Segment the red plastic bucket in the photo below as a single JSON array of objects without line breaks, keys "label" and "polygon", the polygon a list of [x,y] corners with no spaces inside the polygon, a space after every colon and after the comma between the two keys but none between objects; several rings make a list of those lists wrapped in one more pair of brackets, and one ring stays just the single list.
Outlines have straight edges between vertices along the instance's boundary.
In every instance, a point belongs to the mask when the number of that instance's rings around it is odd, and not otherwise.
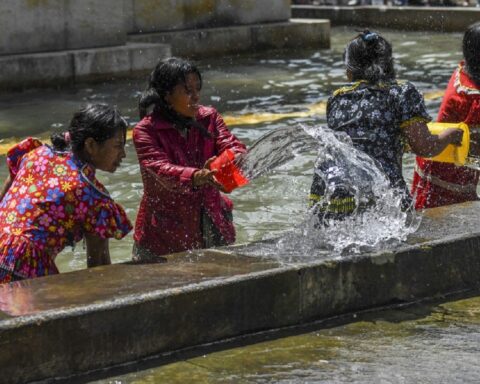
[{"label": "red plastic bucket", "polygon": [[248,184],[249,180],[245,177],[234,163],[235,155],[233,151],[229,149],[227,149],[218,156],[210,165],[210,169],[217,170],[215,177],[219,183],[223,186],[226,192],[231,192],[236,188]]}]

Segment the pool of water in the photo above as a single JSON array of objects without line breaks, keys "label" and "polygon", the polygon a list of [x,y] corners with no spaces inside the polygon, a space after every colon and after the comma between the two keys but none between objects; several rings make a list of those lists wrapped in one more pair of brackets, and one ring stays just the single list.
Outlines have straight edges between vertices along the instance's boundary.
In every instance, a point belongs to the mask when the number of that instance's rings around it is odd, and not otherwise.
[{"label": "pool of water", "polygon": [[[250,114],[271,113],[277,114],[306,110],[306,106],[326,100],[333,90],[345,82],[342,54],[346,42],[356,33],[354,28],[332,28],[332,49],[326,50],[274,51],[204,60],[197,62],[204,76],[202,103],[214,105],[226,117]],[[117,105],[132,125],[138,120],[136,104],[140,91],[146,86],[144,77],[138,79],[58,90],[40,90],[0,95],[0,141],[9,142],[13,136],[20,138],[30,135],[45,137],[53,130],[65,129],[72,114],[79,106],[89,102],[105,102]],[[313,172],[314,155],[304,154],[269,174],[255,180],[247,187],[234,191],[231,196],[235,204],[234,218],[237,230],[237,242],[243,243],[275,236],[302,221],[307,209],[307,198]],[[412,80],[427,96],[427,106],[432,117],[436,116],[441,99],[433,95],[444,89],[452,72],[461,57],[461,34],[430,34],[385,31],[385,35],[393,44],[396,58],[398,78]],[[143,189],[133,145],[130,141],[127,145],[127,156],[118,172],[112,175],[99,172],[99,176],[116,200],[126,207],[129,216],[133,221]],[[310,115],[254,124],[230,124],[231,131],[248,145],[270,130],[304,122],[315,125],[325,124],[324,114]],[[58,256],[57,263],[62,272],[86,267],[84,247],[79,243],[74,250],[67,249]],[[133,240],[131,234],[123,241],[111,241],[112,262],[129,261]],[[411,179],[413,156],[405,156],[405,173],[407,180]],[[4,178],[8,173],[2,156],[0,168],[0,177]]]},{"label": "pool of water", "polygon": [[420,304],[401,309],[392,309],[364,314],[351,315],[349,324],[321,326],[310,332],[216,352],[180,361],[155,368],[143,369],[139,366],[138,371],[97,381],[91,381],[91,384],[205,383],[280,383],[284,384],[315,383],[369,383],[401,384],[476,383],[480,382],[480,368],[478,361],[480,350],[480,296],[438,304]]}]

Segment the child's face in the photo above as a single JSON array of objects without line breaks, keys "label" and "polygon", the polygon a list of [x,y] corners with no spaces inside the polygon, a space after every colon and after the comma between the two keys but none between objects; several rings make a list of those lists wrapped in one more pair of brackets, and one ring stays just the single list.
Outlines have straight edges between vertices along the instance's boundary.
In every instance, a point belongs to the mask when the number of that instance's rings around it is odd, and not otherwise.
[{"label": "child's face", "polygon": [[194,118],[199,106],[200,94],[201,87],[200,80],[196,74],[192,73],[187,75],[185,84],[177,84],[169,94],[165,98],[166,102],[178,113],[186,117]]},{"label": "child's face", "polygon": [[85,143],[85,148],[88,153],[89,161],[95,168],[104,171],[113,173],[119,166],[122,160],[126,156],[125,149],[125,142],[124,133],[122,130],[118,130],[115,136],[101,143],[98,143],[92,138],[87,139]]}]

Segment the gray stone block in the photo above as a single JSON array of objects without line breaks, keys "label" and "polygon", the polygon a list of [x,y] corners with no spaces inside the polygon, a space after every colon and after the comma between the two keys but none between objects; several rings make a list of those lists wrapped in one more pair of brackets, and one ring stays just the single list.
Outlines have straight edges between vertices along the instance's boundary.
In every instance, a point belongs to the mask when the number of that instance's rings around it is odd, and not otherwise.
[{"label": "gray stone block", "polygon": [[396,29],[434,31],[447,32],[463,32],[467,27],[480,19],[480,9],[470,8],[432,7],[387,7],[383,6],[379,7],[365,6],[348,7],[328,6],[309,6],[297,5],[292,7],[292,16],[295,18],[312,18],[329,19],[333,25],[350,25],[392,28]]},{"label": "gray stone block", "polygon": [[134,33],[148,33],[161,31],[182,30],[197,28],[207,28],[271,22],[287,21],[290,17],[290,0],[270,0],[266,1],[246,0],[130,0],[133,4],[133,8],[134,28],[129,32]]},{"label": "gray stone block", "polygon": [[188,57],[205,57],[222,54],[251,51],[261,49],[310,47],[326,48],[330,47],[330,25],[328,20],[298,20],[300,21],[248,25],[225,28],[209,28],[198,30],[193,30],[169,32],[162,32],[130,36],[130,41],[141,42],[154,42],[170,44],[173,55]]},{"label": "gray stone block", "polygon": [[112,0],[6,0],[1,0],[0,5],[0,24],[2,28],[2,33],[0,37],[0,55],[52,51],[118,45],[126,44],[127,25],[125,19],[124,1]]},{"label": "gray stone block", "polygon": [[136,75],[142,73],[150,72],[155,65],[160,59],[171,56],[170,47],[164,44],[130,43],[124,46],[79,50],[5,56],[0,56],[0,66],[2,70],[0,74],[0,92],[12,89],[23,89],[36,86],[48,86],[53,87],[66,84],[72,84],[79,81],[95,81]]}]

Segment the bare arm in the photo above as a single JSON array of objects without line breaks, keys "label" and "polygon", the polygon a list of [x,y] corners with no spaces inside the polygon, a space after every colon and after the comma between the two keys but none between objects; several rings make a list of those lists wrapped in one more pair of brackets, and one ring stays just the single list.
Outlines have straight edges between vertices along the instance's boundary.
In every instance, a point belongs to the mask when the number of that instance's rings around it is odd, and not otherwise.
[{"label": "bare arm", "polygon": [[99,237],[88,234],[85,235],[87,250],[87,265],[89,268],[102,265],[107,265],[111,264],[110,256],[109,251],[109,244],[108,239],[103,239]]},{"label": "bare arm", "polygon": [[429,131],[426,123],[422,122],[413,122],[413,123],[404,128],[404,133],[413,152],[417,155],[423,157],[430,157],[435,156],[442,152],[448,144],[460,145],[462,140],[463,132],[461,129],[453,128],[447,129],[438,135],[432,135]]},{"label": "bare arm", "polygon": [[13,181],[12,180],[10,175],[9,174],[5,180],[0,193],[0,201],[2,201],[4,197],[11,185]]}]

